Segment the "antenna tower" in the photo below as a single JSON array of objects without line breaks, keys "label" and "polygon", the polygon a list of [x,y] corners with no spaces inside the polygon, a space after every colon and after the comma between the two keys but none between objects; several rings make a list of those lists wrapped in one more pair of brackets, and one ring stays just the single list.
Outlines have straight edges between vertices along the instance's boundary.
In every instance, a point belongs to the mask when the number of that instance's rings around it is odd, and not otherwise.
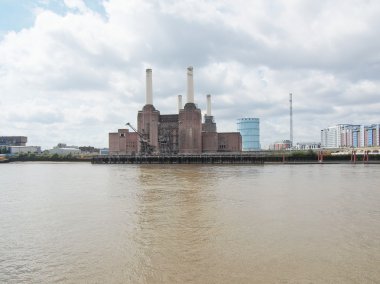
[{"label": "antenna tower", "polygon": [[293,120],[292,103],[292,93],[289,94],[290,111],[290,136],[291,148],[293,145]]}]

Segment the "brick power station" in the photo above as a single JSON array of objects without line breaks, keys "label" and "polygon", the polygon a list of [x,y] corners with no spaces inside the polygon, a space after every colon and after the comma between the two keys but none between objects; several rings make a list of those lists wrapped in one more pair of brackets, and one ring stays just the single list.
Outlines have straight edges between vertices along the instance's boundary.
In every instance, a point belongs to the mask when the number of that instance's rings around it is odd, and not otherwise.
[{"label": "brick power station", "polygon": [[207,94],[207,111],[202,124],[202,119],[201,110],[197,108],[194,101],[193,68],[188,66],[187,71],[187,103],[182,108],[182,95],[178,96],[178,114],[161,114],[153,105],[152,78],[152,69],[146,69],[146,103],[142,110],[138,111],[137,120],[137,129],[129,124],[131,131],[128,129],[120,129],[115,133],[109,133],[109,151],[110,155],[132,155],[136,154],[157,155],[194,154],[224,152],[241,152],[242,148],[242,141],[241,134],[237,132],[218,133],[214,119],[211,113],[211,96]]}]

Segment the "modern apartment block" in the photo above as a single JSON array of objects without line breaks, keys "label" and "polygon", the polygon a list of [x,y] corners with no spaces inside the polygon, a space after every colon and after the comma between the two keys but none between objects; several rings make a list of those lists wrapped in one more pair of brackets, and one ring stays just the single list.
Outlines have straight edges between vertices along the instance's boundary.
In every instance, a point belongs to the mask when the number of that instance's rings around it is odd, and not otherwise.
[{"label": "modern apartment block", "polygon": [[361,147],[365,147],[380,146],[380,134],[379,130],[380,124],[364,125],[338,124],[338,125],[326,128],[321,130],[321,144],[322,148],[330,148],[351,147],[356,148]]}]

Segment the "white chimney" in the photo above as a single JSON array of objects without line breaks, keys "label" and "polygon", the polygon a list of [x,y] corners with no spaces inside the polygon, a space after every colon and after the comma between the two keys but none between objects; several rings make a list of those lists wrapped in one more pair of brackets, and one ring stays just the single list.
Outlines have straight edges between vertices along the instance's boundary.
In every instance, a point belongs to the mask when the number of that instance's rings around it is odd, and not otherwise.
[{"label": "white chimney", "polygon": [[207,116],[211,116],[211,96],[209,93],[207,96]]},{"label": "white chimney", "polygon": [[187,68],[187,103],[194,103],[194,93],[193,76],[193,66],[192,68],[191,66]]},{"label": "white chimney", "polygon": [[178,113],[182,108],[183,110],[182,101],[182,95],[178,95]]},{"label": "white chimney", "polygon": [[146,69],[146,104],[149,105],[153,105],[153,101],[152,86],[152,69]]}]

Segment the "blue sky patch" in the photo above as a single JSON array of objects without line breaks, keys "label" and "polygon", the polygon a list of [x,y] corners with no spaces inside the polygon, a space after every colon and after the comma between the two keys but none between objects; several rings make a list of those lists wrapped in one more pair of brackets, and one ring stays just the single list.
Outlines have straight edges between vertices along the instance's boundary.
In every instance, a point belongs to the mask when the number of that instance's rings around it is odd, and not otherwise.
[{"label": "blue sky patch", "polygon": [[[21,0],[17,1],[13,0],[0,0],[0,40],[8,31],[19,31],[24,28],[28,28],[32,26],[35,20],[35,15],[34,10],[38,8],[46,9],[52,11],[57,14],[62,15],[68,12],[68,10],[63,0],[43,0],[35,1]],[[102,15],[105,15],[105,11],[101,0],[85,0],[84,2],[88,8]]]}]

